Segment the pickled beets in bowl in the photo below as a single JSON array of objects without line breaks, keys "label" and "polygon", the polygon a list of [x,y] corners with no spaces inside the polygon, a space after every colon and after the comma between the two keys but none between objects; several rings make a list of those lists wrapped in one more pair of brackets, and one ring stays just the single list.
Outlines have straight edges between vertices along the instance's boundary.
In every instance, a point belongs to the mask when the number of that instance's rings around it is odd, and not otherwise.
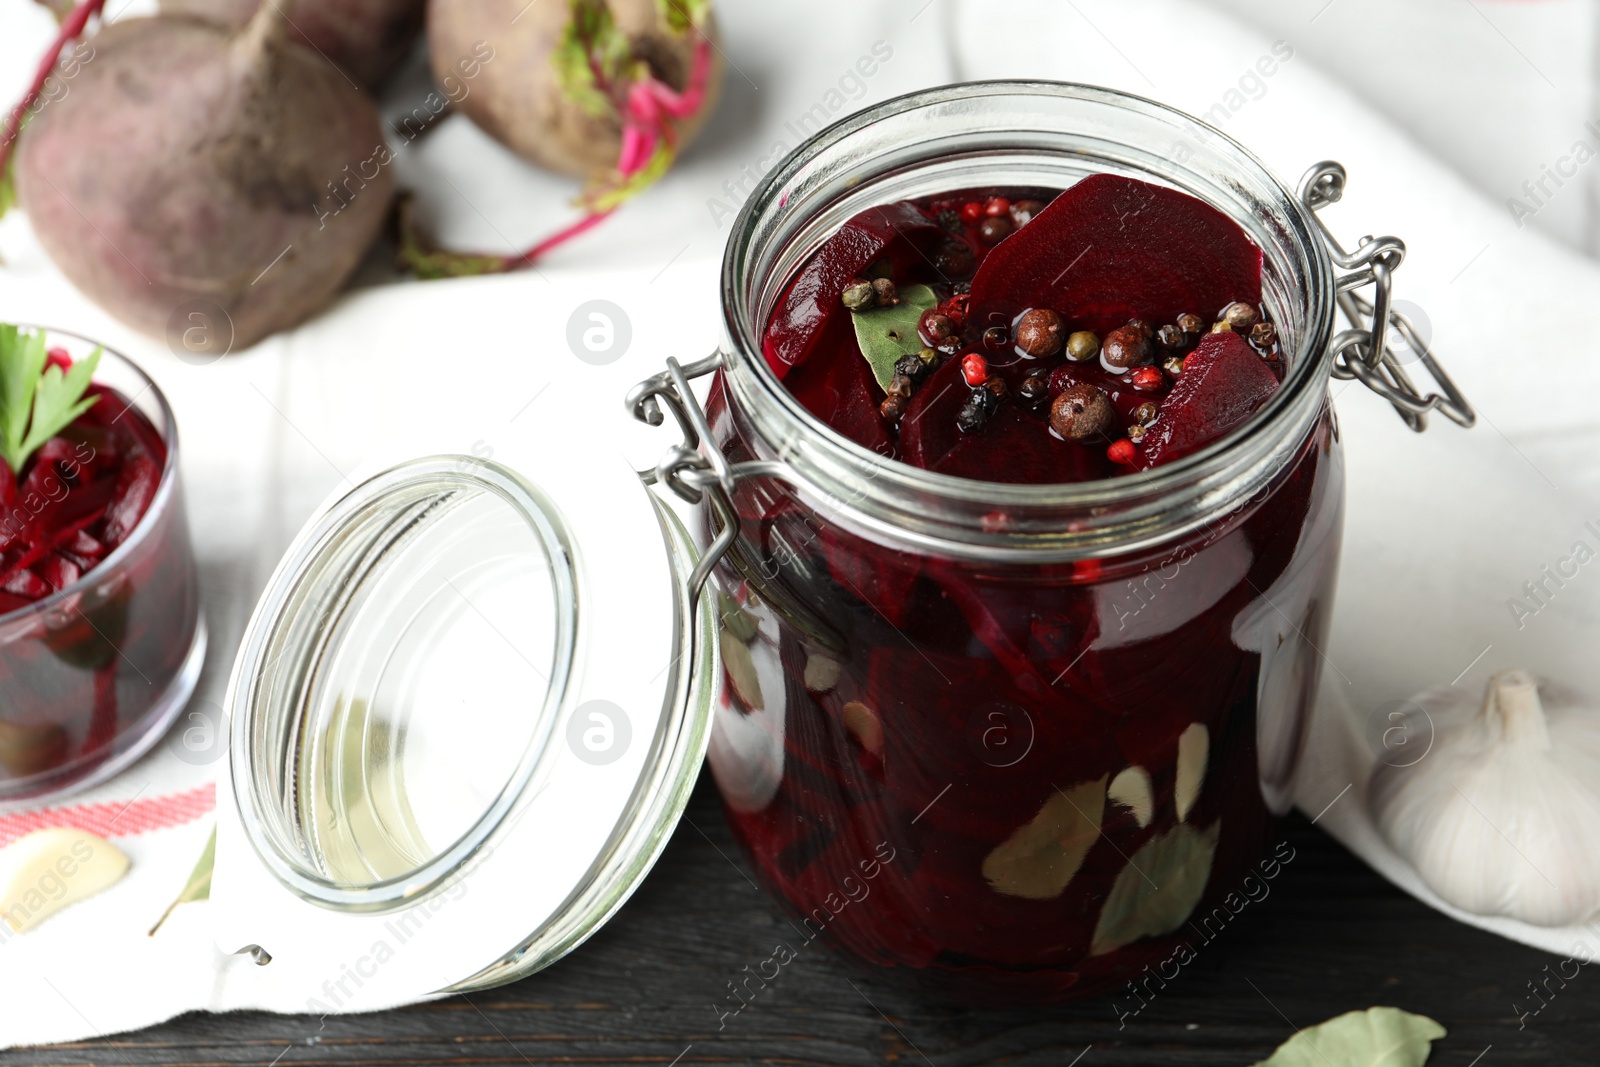
[{"label": "pickled beets in bowl", "polygon": [[[41,333],[0,325],[0,693],[0,802],[43,796],[99,781],[144,750],[165,727],[193,686],[202,639],[195,571],[167,436],[135,401],[141,398],[160,415],[167,410],[147,378],[119,357],[85,345],[77,356]],[[138,397],[99,379],[108,369]]]},{"label": "pickled beets in bowl", "polygon": [[[727,683],[709,758],[734,829],[755,867],[805,931],[918,985],[970,1001],[1042,1002],[1121,990],[1124,1001],[1161,968],[1178,967],[1225,928],[1242,879],[1257,877],[1289,803],[1331,601],[1342,515],[1343,460],[1327,407],[1264,491],[1167,543],[1060,562],[911,548],[838,520],[843,511],[770,479],[748,479],[733,494],[740,536],[719,570]],[[881,459],[976,482],[1053,485],[1124,479],[1193,455],[1240,429],[1280,387],[1287,363],[1263,295],[1263,252],[1230,216],[1184,192],[1119,175],[1089,174],[1066,189],[972,188],[872,207],[850,218],[783,284],[761,336],[767,367],[820,423]],[[707,405],[718,444],[734,463],[763,457],[724,380]]]}]

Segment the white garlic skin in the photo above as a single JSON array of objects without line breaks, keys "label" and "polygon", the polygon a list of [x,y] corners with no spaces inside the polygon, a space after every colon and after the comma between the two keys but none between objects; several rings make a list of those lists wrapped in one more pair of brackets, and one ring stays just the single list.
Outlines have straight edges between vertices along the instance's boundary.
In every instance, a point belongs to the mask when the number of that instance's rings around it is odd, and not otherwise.
[{"label": "white garlic skin", "polygon": [[1369,802],[1376,823],[1396,850],[1443,900],[1471,914],[1506,916],[1542,926],[1563,926],[1586,921],[1600,909],[1600,707],[1592,700],[1514,668],[1494,675],[1479,706],[1462,690],[1442,685],[1413,698],[1433,723],[1432,747],[1422,759],[1409,766],[1379,765],[1369,785]]}]

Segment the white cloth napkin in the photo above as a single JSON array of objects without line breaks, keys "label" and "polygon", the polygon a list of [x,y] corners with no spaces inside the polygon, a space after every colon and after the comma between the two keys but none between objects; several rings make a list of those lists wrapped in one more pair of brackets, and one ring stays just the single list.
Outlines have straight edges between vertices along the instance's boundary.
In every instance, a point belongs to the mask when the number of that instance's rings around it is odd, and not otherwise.
[{"label": "white cloth napkin", "polygon": [[[1273,39],[1190,0],[1020,0],[995,20],[992,6],[953,0],[726,2],[719,8],[730,65],[726,97],[703,141],[661,186],[535,271],[512,277],[356,289],[313,323],[236,357],[197,367],[117,324],[70,289],[42,254],[20,215],[0,223],[0,319],[56,323],[118,346],[151,370],[179,412],[183,460],[213,642],[198,700],[218,702],[244,620],[271,567],[305,516],[373,446],[415,421],[480,419],[494,429],[524,410],[532,418],[567,389],[622,390],[672,357],[702,355],[716,340],[716,270],[731,216],[775,146],[794,147],[800,118],[819,104],[836,114],[913,89],[963,78],[1038,76],[1103,83],[1206,113],[1270,50]],[[1224,128],[1253,148],[1289,182],[1320,158],[1342,159],[1352,174],[1346,202],[1329,215],[1342,236],[1395,232],[1411,243],[1399,294],[1425,310],[1436,346],[1484,416],[1470,434],[1443,423],[1415,438],[1377,398],[1336,382],[1350,465],[1348,531],[1322,711],[1300,806],[1413,893],[1363,819],[1360,758],[1326,740],[1348,706],[1356,716],[1464,671],[1462,686],[1479,686],[1491,670],[1517,662],[1600,692],[1599,666],[1576,647],[1596,600],[1585,584],[1519,633],[1503,603],[1600,511],[1600,466],[1588,459],[1599,424],[1584,400],[1600,379],[1600,342],[1579,329],[1600,293],[1600,268],[1524,228],[1313,65],[1307,48],[1274,69],[1267,92],[1227,115]],[[184,882],[209,829],[205,817],[132,835],[110,828],[135,863],[124,884],[0,948],[0,1046],[80,1039],[134,1029],[192,1009],[305,1011],[305,996],[272,991],[212,945],[205,904],[181,907],[155,939],[144,933]],[[573,185],[519,164],[459,117],[398,155],[400,181],[418,190],[443,238],[459,246],[513,249],[565,220]],[[160,749],[121,777],[65,806],[157,800],[204,789],[216,772]],[[565,343],[567,318],[582,301],[601,298],[625,308],[634,330],[627,357],[599,372],[575,359]],[[28,4],[0,11],[0,88],[8,89],[50,28]],[[879,41],[893,52],[864,83],[851,69]],[[1565,951],[1555,936],[1499,924],[1506,935]],[[389,103],[406,111],[424,87],[402,78]],[[659,454],[661,439],[631,438],[641,460]]]}]

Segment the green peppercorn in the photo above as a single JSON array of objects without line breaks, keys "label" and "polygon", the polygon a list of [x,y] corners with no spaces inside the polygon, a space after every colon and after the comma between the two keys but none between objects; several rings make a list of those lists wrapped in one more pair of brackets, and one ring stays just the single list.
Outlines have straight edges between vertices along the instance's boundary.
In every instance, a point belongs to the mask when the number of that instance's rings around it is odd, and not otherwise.
[{"label": "green peppercorn", "polygon": [[1071,334],[1067,340],[1066,351],[1066,357],[1070,360],[1076,362],[1087,362],[1098,357],[1101,345],[1099,337],[1091,331],[1079,331]]},{"label": "green peppercorn", "polygon": [[842,302],[849,311],[862,311],[870,309],[876,305],[876,295],[871,282],[858,281],[851,284],[844,289],[842,295]]}]

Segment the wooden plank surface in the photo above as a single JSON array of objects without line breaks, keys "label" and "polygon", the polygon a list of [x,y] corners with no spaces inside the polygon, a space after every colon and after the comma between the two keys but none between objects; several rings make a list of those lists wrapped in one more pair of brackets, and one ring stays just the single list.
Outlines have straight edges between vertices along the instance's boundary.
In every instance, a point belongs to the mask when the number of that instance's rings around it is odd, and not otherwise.
[{"label": "wooden plank surface", "polygon": [[1081,1067],[1254,1064],[1294,1031],[1348,1010],[1386,1004],[1430,1015],[1450,1031],[1436,1046],[1429,1067],[1500,1067],[1600,1062],[1600,974],[1582,970],[1564,986],[1552,978],[1542,1011],[1519,1022],[1516,1011],[1538,1007],[1525,984],[1545,981],[1560,959],[1456,924],[1403,895],[1298,816],[1284,830],[1296,853],[1263,900],[1248,907],[1136,1016],[1121,1022],[1108,999],[1043,1009],[965,1010],[923,1001],[844,964],[818,945],[805,948],[743,1012],[727,1017],[729,985],[793,932],[753,882],[722,821],[709,779],[703,779],[685,821],[643,889],[594,940],[552,969],[512,986],[369,1017],[193,1016],[112,1040],[0,1053],[0,1065],[295,1064],[705,1064],[862,1065],[884,1063],[961,1067],[989,1064]]}]

